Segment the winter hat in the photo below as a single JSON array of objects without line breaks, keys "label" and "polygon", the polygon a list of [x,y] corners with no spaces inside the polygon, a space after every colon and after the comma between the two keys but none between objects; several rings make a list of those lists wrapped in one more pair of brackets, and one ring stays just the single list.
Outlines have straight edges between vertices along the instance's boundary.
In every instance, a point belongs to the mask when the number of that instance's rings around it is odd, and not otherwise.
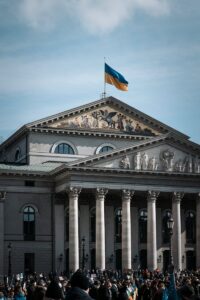
[{"label": "winter hat", "polygon": [[74,273],[71,278],[70,283],[71,281],[71,286],[74,287],[78,287],[84,290],[86,290],[90,287],[90,283],[88,277],[85,276],[82,272],[78,271]]}]

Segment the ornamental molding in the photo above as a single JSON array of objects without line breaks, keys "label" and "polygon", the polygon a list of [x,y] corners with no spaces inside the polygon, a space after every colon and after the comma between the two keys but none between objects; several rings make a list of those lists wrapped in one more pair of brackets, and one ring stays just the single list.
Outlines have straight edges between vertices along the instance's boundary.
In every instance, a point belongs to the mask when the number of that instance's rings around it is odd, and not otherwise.
[{"label": "ornamental molding", "polygon": [[71,198],[78,198],[79,195],[81,191],[81,188],[79,187],[69,187],[69,189],[67,189],[67,194],[68,192],[69,198],[73,197]]},{"label": "ornamental molding", "polygon": [[97,188],[96,191],[96,198],[97,200],[101,200],[105,198],[106,194],[108,193],[108,189],[104,188]]},{"label": "ornamental molding", "polygon": [[173,195],[172,199],[174,203],[175,202],[181,202],[184,196],[184,193],[182,192],[174,192]]},{"label": "ornamental molding", "polygon": [[122,192],[122,201],[127,201],[131,200],[131,199],[133,196],[135,192],[135,191],[130,190],[126,189],[123,189]]}]

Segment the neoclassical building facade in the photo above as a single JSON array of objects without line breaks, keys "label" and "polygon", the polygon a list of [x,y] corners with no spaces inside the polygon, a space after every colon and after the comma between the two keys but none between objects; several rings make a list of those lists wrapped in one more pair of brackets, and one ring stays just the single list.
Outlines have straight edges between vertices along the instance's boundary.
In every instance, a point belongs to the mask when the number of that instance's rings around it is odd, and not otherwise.
[{"label": "neoclassical building facade", "polygon": [[73,271],[83,266],[88,269],[131,269],[144,268],[165,270],[169,262],[170,238],[167,227],[168,218],[173,217],[174,223],[172,239],[172,251],[175,269],[191,269],[200,268],[200,146],[190,141],[188,136],[160,122],[113,97],[108,97],[25,125],[0,145],[0,274],[28,272]]}]

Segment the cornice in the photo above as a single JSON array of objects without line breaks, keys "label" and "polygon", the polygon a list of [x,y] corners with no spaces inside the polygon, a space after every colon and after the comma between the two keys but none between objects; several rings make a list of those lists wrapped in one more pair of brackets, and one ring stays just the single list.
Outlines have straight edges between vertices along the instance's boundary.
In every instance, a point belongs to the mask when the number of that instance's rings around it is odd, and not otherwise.
[{"label": "cornice", "polygon": [[105,131],[96,129],[87,130],[79,128],[80,129],[67,129],[55,128],[37,127],[33,127],[28,129],[30,130],[28,131],[38,133],[36,132],[50,134],[71,135],[76,136],[74,135],[81,136],[87,136],[104,137],[108,137],[108,138],[112,137],[112,138],[138,140],[144,140],[152,138],[152,136],[136,135],[127,134],[123,133],[114,132],[110,131]]},{"label": "cornice", "polygon": [[195,178],[199,179],[200,178],[200,174],[196,173],[186,173],[174,172],[158,171],[138,170],[124,169],[108,168],[102,167],[100,168],[96,167],[92,167],[70,166],[64,165],[61,167],[51,171],[51,175],[59,175],[59,174],[67,172],[73,174],[75,171],[76,175],[78,171],[78,173],[84,173],[93,174],[91,173],[98,174],[111,174],[116,175],[116,176],[120,174],[127,175],[145,176],[149,176],[158,177],[158,176],[163,177],[169,177],[188,178],[186,179],[191,178],[191,179]]}]

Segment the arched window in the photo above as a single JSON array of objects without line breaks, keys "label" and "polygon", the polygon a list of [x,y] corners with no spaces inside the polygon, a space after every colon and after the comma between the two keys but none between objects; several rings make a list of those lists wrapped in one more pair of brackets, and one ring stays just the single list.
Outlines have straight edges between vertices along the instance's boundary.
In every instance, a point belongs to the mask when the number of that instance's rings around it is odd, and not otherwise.
[{"label": "arched window", "polygon": [[95,242],[96,240],[96,211],[95,207],[91,209],[90,214],[90,238],[91,242]]},{"label": "arched window", "polygon": [[167,226],[167,222],[171,217],[172,215],[170,210],[168,210],[164,212],[162,220],[162,239],[164,244],[166,244],[170,242],[170,239],[169,230]]},{"label": "arched window", "polygon": [[188,211],[186,214],[185,220],[186,234],[186,243],[195,243],[196,241],[196,220],[195,213],[191,211]]},{"label": "arched window", "polygon": [[140,212],[139,217],[139,239],[140,243],[147,243],[147,211],[146,209],[142,209]]},{"label": "arched window", "polygon": [[26,206],[23,211],[23,226],[24,240],[26,241],[30,241],[35,240],[35,212],[34,208],[30,206]]},{"label": "arched window", "polygon": [[65,143],[61,143],[57,145],[54,151],[54,153],[63,154],[75,154],[74,150],[73,149],[69,144]]},{"label": "arched window", "polygon": [[111,151],[115,149],[116,149],[115,145],[114,145],[110,143],[103,143],[105,144],[100,144],[102,145],[98,146],[95,152],[95,154],[97,154],[106,152]]},{"label": "arched window", "polygon": [[122,234],[122,210],[121,208],[117,208],[115,212],[115,239],[117,243],[120,243],[121,242]]},{"label": "arched window", "polygon": [[99,152],[100,153],[107,152],[113,150],[113,147],[109,146],[105,146],[101,148]]}]

